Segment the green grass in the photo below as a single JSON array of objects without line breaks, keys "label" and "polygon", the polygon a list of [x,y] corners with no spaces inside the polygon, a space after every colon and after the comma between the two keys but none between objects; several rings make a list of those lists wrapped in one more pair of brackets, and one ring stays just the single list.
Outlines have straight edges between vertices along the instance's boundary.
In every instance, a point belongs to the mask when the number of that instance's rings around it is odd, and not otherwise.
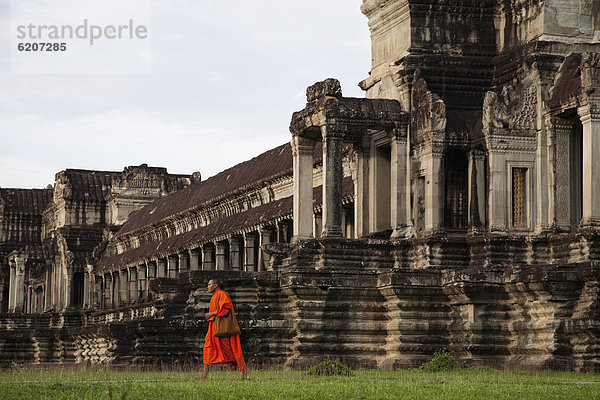
[{"label": "green grass", "polygon": [[198,381],[200,372],[113,371],[92,368],[87,370],[17,370],[0,372],[0,399],[282,399],[286,400],[297,399],[457,399],[461,400],[476,399],[600,399],[600,374],[565,373],[548,371],[542,372],[509,372],[486,369],[467,369],[433,373],[416,370],[383,371],[377,370],[360,370],[347,377],[313,377],[304,372],[250,371],[250,380],[241,382],[239,373],[224,371],[211,371],[208,381]]}]

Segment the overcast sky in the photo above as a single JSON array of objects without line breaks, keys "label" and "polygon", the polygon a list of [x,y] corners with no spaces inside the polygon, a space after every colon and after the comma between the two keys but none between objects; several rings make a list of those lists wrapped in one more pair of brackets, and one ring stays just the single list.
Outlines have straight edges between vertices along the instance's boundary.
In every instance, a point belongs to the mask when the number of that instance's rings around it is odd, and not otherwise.
[{"label": "overcast sky", "polygon": [[[360,13],[361,0],[152,0],[150,30],[151,55],[149,73],[111,74],[23,74],[12,71],[8,58],[10,41],[5,29],[1,40],[0,65],[0,187],[40,188],[54,182],[54,174],[67,168],[121,171],[124,166],[142,164],[165,167],[172,173],[201,172],[203,179],[288,141],[291,113],[304,108],[306,86],[331,76],[340,79],[345,96],[365,97],[356,84],[368,76],[370,65],[370,41],[366,17]],[[10,20],[10,0],[0,0],[0,23],[5,27]]]}]

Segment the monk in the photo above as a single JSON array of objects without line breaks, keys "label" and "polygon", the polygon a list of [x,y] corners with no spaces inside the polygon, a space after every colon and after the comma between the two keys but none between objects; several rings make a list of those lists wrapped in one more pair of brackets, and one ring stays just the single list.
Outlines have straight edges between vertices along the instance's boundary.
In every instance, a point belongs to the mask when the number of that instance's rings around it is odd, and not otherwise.
[{"label": "monk", "polygon": [[211,279],[208,284],[208,289],[209,293],[213,293],[210,303],[209,312],[205,314],[206,320],[210,322],[204,345],[203,356],[203,361],[204,367],[201,379],[207,379],[210,364],[227,363],[232,371],[239,367],[242,374],[242,380],[247,379],[247,368],[243,356],[241,348],[239,335],[228,337],[213,337],[215,316],[226,316],[229,310],[233,311],[233,307],[229,295],[220,289],[219,282],[217,279]]}]

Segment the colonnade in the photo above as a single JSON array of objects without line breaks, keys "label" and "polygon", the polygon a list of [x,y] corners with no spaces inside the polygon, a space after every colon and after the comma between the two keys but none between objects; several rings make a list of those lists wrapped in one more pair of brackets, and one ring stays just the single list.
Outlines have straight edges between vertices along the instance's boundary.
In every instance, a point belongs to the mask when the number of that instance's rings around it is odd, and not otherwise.
[{"label": "colonnade", "polygon": [[156,278],[177,278],[182,273],[201,270],[233,270],[249,272],[271,270],[270,255],[264,251],[263,245],[275,242],[280,243],[289,243],[291,238],[292,220],[281,220],[272,225],[261,226],[257,229],[221,239],[203,243],[197,247],[187,249],[119,269],[99,274],[95,272],[93,266],[89,265],[85,270],[83,308],[115,308],[149,300],[150,296],[148,288],[149,280]]}]

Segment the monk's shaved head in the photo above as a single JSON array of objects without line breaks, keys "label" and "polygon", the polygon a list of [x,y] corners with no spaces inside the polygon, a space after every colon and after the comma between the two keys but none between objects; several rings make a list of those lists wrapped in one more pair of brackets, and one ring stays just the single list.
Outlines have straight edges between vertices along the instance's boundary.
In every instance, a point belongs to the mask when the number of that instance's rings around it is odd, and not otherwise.
[{"label": "monk's shaved head", "polygon": [[220,287],[220,281],[218,279],[214,278],[210,280],[209,283],[212,282],[214,284],[218,287]]}]

